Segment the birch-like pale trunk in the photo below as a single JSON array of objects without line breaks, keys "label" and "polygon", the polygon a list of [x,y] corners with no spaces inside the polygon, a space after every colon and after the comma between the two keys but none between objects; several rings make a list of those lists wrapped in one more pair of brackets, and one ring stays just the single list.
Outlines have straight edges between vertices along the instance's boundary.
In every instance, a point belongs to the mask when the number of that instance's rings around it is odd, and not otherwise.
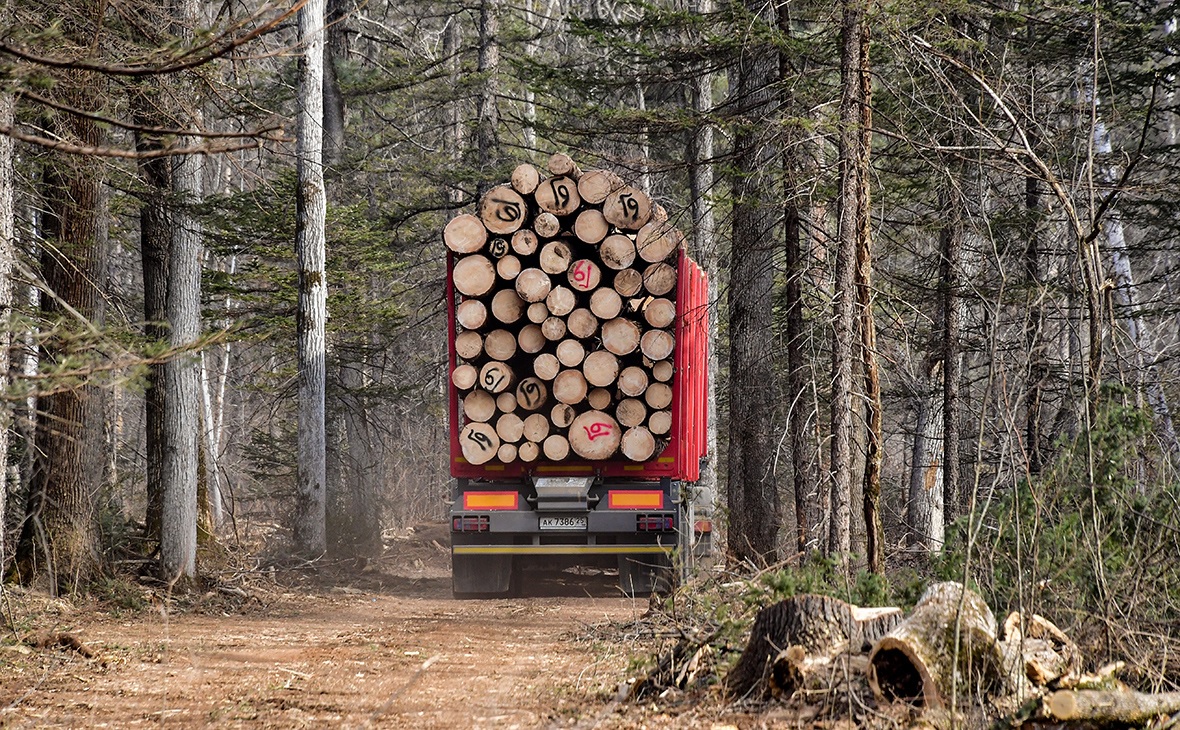
[{"label": "birch-like pale trunk", "polygon": [[939,364],[925,381],[914,383],[911,395],[916,422],[911,451],[911,463],[908,488],[907,521],[910,528],[908,544],[934,552],[940,551],[945,538],[945,523],[943,451],[944,434],[942,368]]},{"label": "birch-like pale trunk", "polygon": [[[15,255],[14,226],[15,213],[13,152],[14,144],[11,137],[0,135],[0,392],[7,393],[9,382],[10,349],[12,338],[10,319],[12,313],[13,299],[12,269]],[[0,575],[4,574],[7,559],[5,534],[8,481],[7,458],[0,458]],[[14,96],[8,92],[1,92],[0,97],[0,125],[11,127],[14,116]],[[11,409],[0,410],[0,455],[8,454]],[[7,23],[9,16],[8,2],[0,6],[0,17]]]},{"label": "birch-like pale trunk", "polygon": [[298,406],[297,487],[293,531],[295,551],[305,557],[314,558],[325,553],[326,446],[325,415],[327,289],[325,275],[326,241],[326,197],[322,166],[323,118],[324,30],[325,0],[309,0],[298,12],[298,36],[302,50],[299,67],[299,106],[296,149],[297,163],[297,215],[295,249],[298,272],[298,303],[296,323],[298,342]]}]

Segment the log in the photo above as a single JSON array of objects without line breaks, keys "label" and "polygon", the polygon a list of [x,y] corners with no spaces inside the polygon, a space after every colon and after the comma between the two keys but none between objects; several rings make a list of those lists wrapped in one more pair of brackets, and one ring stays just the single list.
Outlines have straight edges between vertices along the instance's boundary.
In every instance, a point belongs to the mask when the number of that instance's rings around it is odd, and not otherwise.
[{"label": "log", "polygon": [[564,404],[575,405],[584,401],[588,391],[587,381],[581,371],[571,369],[560,372],[553,381],[552,391],[555,399]]},{"label": "log", "polygon": [[637,232],[635,244],[637,252],[640,258],[649,263],[658,263],[666,260],[683,244],[683,234],[670,224],[665,221],[652,221],[645,225]]},{"label": "log", "polygon": [[517,342],[520,350],[525,353],[530,354],[535,354],[540,352],[544,347],[547,342],[539,325],[533,324],[528,324],[520,330],[517,336]]},{"label": "log", "polygon": [[581,176],[582,172],[578,166],[569,155],[559,152],[555,152],[550,157],[548,161],[548,169],[551,174],[555,176],[560,176],[569,177],[576,180]]},{"label": "log", "polygon": [[559,434],[552,434],[545,439],[542,446],[542,450],[547,459],[554,461],[560,461],[565,459],[569,453],[569,443],[566,437]]},{"label": "log", "polygon": [[496,279],[495,267],[487,257],[477,254],[463,257],[455,261],[452,273],[452,279],[457,290],[464,295],[471,297],[479,297],[490,291],[494,286]]},{"label": "log", "polygon": [[460,390],[469,390],[474,386],[478,378],[478,371],[474,366],[467,364],[461,364],[456,367],[452,373],[451,380],[454,386]]},{"label": "log", "polygon": [[533,228],[537,236],[547,239],[555,237],[560,233],[561,225],[557,217],[551,213],[543,212],[537,215],[533,223]]},{"label": "log", "polygon": [[515,445],[508,443],[502,443],[497,452],[497,459],[503,463],[511,463],[517,459],[518,450]]},{"label": "log", "polygon": [[550,316],[548,308],[544,301],[530,303],[526,311],[527,319],[532,323],[539,325]]},{"label": "log", "polygon": [[549,341],[557,341],[563,339],[567,332],[567,326],[565,321],[558,317],[550,316],[540,325],[543,334]]},{"label": "log", "polygon": [[611,192],[603,203],[603,212],[607,221],[621,230],[637,231],[649,221],[651,214],[651,200],[646,194],[635,188],[628,186],[623,187]]},{"label": "log", "polygon": [[1081,674],[1083,661],[1081,651],[1069,637],[1048,619],[1033,613],[1026,620],[1021,612],[1011,612],[1003,623],[1000,640],[1006,647],[1008,656],[1017,658],[1020,669],[1028,680],[1036,687],[1043,687],[1062,677]]},{"label": "log", "polygon": [[549,313],[554,316],[563,317],[569,314],[575,307],[577,303],[577,299],[573,291],[566,287],[562,286],[556,286],[551,289],[549,294],[546,298],[545,303]]},{"label": "log", "polygon": [[670,386],[665,383],[656,382],[650,384],[644,393],[644,400],[647,405],[654,410],[661,410],[670,406],[672,399],[672,390]]},{"label": "log", "polygon": [[675,341],[673,335],[665,330],[653,329],[643,333],[640,343],[640,348],[643,355],[654,362],[664,360],[670,357],[674,353]]},{"label": "log", "polygon": [[618,387],[620,392],[629,397],[634,398],[641,396],[645,391],[650,381],[647,370],[638,366],[628,366],[619,373],[618,380]]},{"label": "log", "polygon": [[566,429],[572,424],[576,413],[572,407],[563,403],[558,403],[551,409],[550,416],[551,423],[558,428]]},{"label": "log", "polygon": [[640,426],[627,428],[621,438],[621,453],[631,461],[641,462],[649,460],[654,456],[656,447],[655,440],[649,430]]},{"label": "log", "polygon": [[482,390],[475,390],[465,396],[463,400],[463,413],[468,421],[481,423],[489,421],[497,412],[495,404],[495,398],[487,392]]},{"label": "log", "polygon": [[555,176],[541,182],[534,194],[537,205],[544,211],[559,217],[568,215],[578,210],[582,203],[576,182],[568,177],[560,176]]},{"label": "log", "polygon": [[672,416],[670,410],[660,410],[652,413],[649,418],[647,426],[653,435],[665,435],[670,432],[672,423]]},{"label": "log", "polygon": [[[1087,723],[1085,727],[1116,727],[1141,726],[1158,718],[1180,713],[1180,692],[1149,694],[1126,689],[1109,690],[1087,689],[1065,689],[1053,692],[1042,699],[1037,719],[1058,723]],[[1163,727],[1172,727],[1170,723],[1165,722]]]},{"label": "log", "polygon": [[578,189],[583,201],[595,205],[601,205],[612,192],[624,186],[623,180],[615,173],[608,170],[594,169],[585,171],[578,179]]},{"label": "log", "polygon": [[540,266],[543,271],[552,275],[559,275],[568,271],[573,259],[570,247],[564,241],[551,241],[542,247],[540,255]]},{"label": "log", "polygon": [[565,339],[558,343],[556,350],[556,354],[557,358],[562,365],[568,368],[576,368],[582,363],[586,355],[585,348],[580,341],[573,339]]},{"label": "log", "polygon": [[[954,581],[930,585],[907,619],[894,628],[874,645],[870,655],[869,685],[880,702],[902,701],[921,706],[939,708],[945,707],[953,692],[983,692],[985,698],[1005,693],[1007,682],[1002,649],[996,639],[996,621],[990,609],[981,597]],[[959,660],[958,666],[953,665],[956,654]]]},{"label": "log", "polygon": [[510,181],[513,188],[522,195],[530,195],[534,193],[540,181],[540,173],[533,165],[526,163],[522,163],[515,168],[510,177]]},{"label": "log", "polygon": [[533,365],[534,374],[540,379],[544,381],[552,381],[556,376],[560,370],[560,363],[554,354],[544,353],[534,358]]},{"label": "log", "polygon": [[520,417],[513,413],[505,413],[496,420],[495,429],[499,439],[503,442],[516,443],[521,439],[523,432],[523,421]]},{"label": "log", "polygon": [[618,451],[622,435],[620,426],[613,417],[599,410],[591,410],[577,416],[569,428],[569,444],[574,453],[585,459],[598,461],[608,459]]},{"label": "log", "polygon": [[456,312],[456,318],[458,322],[464,329],[471,330],[475,330],[481,328],[485,323],[487,319],[487,307],[483,302],[477,299],[466,299],[458,305]]},{"label": "log", "polygon": [[568,271],[568,279],[572,287],[579,292],[590,292],[599,286],[601,279],[601,269],[592,261],[588,259],[580,259],[571,264]]},{"label": "log", "polygon": [[646,419],[647,410],[643,402],[636,398],[627,398],[620,401],[616,409],[616,416],[620,424],[628,428],[640,426]]},{"label": "log", "polygon": [[629,236],[621,234],[612,234],[603,239],[599,247],[599,255],[600,259],[606,267],[615,270],[629,269],[635,261],[636,255],[635,243]]},{"label": "log", "polygon": [[862,608],[833,597],[813,594],[799,594],[762,609],[756,615],[746,648],[725,679],[725,694],[729,697],[749,697],[764,698],[770,694],[767,679],[773,661],[784,650],[798,646],[807,654],[828,658],[847,651],[859,653],[898,625],[904,616],[899,608]]},{"label": "log", "polygon": [[457,334],[454,341],[456,353],[459,357],[468,360],[472,360],[478,358],[483,352],[483,338],[478,332],[470,331],[465,331]]},{"label": "log", "polygon": [[573,231],[576,237],[583,242],[594,245],[601,243],[610,231],[610,226],[600,210],[590,208],[580,212],[574,222]]},{"label": "log", "polygon": [[650,265],[643,271],[643,287],[651,294],[658,297],[666,295],[675,288],[677,275],[675,267],[663,262]]},{"label": "log", "polygon": [[491,240],[488,244],[488,257],[497,261],[509,254],[510,248],[510,244],[506,239],[497,237]]},{"label": "log", "polygon": [[579,308],[572,311],[568,316],[567,321],[569,332],[576,337],[583,338],[588,338],[593,336],[598,330],[598,320],[589,309],[583,308]]},{"label": "log", "polygon": [[539,243],[537,235],[533,231],[526,229],[521,229],[513,234],[511,240],[511,246],[514,252],[520,256],[530,256],[537,250]]},{"label": "log", "polygon": [[616,355],[606,350],[598,350],[587,355],[582,365],[582,372],[587,382],[596,387],[605,387],[614,383],[619,375],[619,361]]},{"label": "log", "polygon": [[588,393],[587,398],[587,402],[592,409],[603,411],[609,408],[613,400],[609,391],[604,388],[595,388]]},{"label": "log", "polygon": [[535,461],[540,456],[540,446],[536,442],[529,441],[519,445],[517,456],[519,460],[528,463]]},{"label": "log", "polygon": [[657,381],[666,383],[671,381],[674,373],[674,366],[670,360],[664,360],[659,362],[655,362],[651,367],[652,377]]},{"label": "log", "polygon": [[516,322],[524,315],[527,305],[525,301],[518,295],[514,288],[498,290],[491,301],[491,312],[494,319],[503,324],[512,324]]},{"label": "log", "polygon": [[491,189],[482,198],[479,209],[479,217],[489,232],[498,235],[506,235],[511,234],[520,229],[524,221],[527,211],[524,199],[510,185],[502,185]]},{"label": "log", "polygon": [[601,287],[594,290],[590,299],[590,311],[601,320],[608,320],[619,316],[622,310],[622,298],[613,288]]},{"label": "log", "polygon": [[445,227],[443,232],[444,242],[448,249],[458,254],[471,254],[480,251],[487,242],[487,230],[478,216],[467,214],[462,214],[450,220]]},{"label": "log", "polygon": [[487,363],[480,369],[479,384],[483,389],[493,394],[501,393],[512,386],[515,381],[515,374],[511,367],[503,362],[492,361]]},{"label": "log", "polygon": [[544,301],[551,289],[552,283],[548,274],[539,268],[529,268],[521,271],[515,280],[514,287],[518,295],[526,302],[532,303]]},{"label": "log", "polygon": [[492,359],[498,361],[506,361],[515,355],[517,348],[517,337],[508,331],[501,328],[488,333],[484,340],[484,352]]},{"label": "log", "polygon": [[460,431],[459,440],[464,458],[468,463],[478,465],[486,463],[495,457],[500,445],[499,439],[493,427],[486,423],[479,422],[466,424]]},{"label": "log", "polygon": [[613,288],[623,297],[633,297],[639,294],[643,287],[643,275],[638,271],[634,269],[624,269],[617,272],[613,284]]},{"label": "log", "polygon": [[607,350],[617,355],[622,356],[634,352],[639,345],[640,339],[640,331],[638,325],[631,320],[619,317],[605,322],[602,326],[602,343]]},{"label": "log", "polygon": [[523,426],[523,436],[528,442],[540,443],[549,435],[550,427],[550,423],[549,419],[545,414],[539,413],[532,413],[524,419]]},{"label": "log", "polygon": [[508,254],[497,260],[496,267],[497,274],[502,280],[509,281],[513,281],[523,268],[520,260],[516,255]]},{"label": "log", "polygon": [[676,304],[668,298],[656,297],[647,301],[643,308],[643,315],[645,320],[651,327],[659,329],[667,328],[675,321],[676,311]]},{"label": "log", "polygon": [[515,391],[516,402],[519,408],[526,411],[536,411],[544,405],[548,398],[548,389],[543,380],[537,377],[529,377],[521,380]]},{"label": "log", "polygon": [[496,398],[496,406],[498,411],[505,414],[515,412],[517,405],[517,400],[515,394],[511,391],[503,391]]}]

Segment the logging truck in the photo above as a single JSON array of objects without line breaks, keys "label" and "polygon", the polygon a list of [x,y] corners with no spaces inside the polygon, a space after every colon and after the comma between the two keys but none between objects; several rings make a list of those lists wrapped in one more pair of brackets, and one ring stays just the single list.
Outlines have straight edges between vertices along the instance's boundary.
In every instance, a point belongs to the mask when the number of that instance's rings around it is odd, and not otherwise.
[{"label": "logging truck", "polygon": [[450,461],[453,482],[450,505],[453,590],[455,597],[504,596],[519,590],[527,568],[590,565],[617,568],[622,589],[631,594],[649,593],[711,550],[712,496],[695,489],[705,451],[707,389],[708,281],[684,249],[684,237],[648,196],[605,169],[582,172],[567,155],[554,154],[546,175],[530,164],[518,165],[509,183],[488,190],[475,213],[455,216],[442,232],[447,251]]}]

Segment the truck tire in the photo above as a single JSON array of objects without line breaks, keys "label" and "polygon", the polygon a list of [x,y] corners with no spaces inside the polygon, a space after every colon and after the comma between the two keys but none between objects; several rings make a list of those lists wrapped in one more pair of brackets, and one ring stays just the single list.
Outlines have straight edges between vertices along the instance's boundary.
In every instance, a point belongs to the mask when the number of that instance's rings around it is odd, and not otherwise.
[{"label": "truck tire", "polygon": [[452,596],[457,599],[504,598],[518,596],[520,587],[519,570],[511,556],[486,556],[456,555],[452,554]]}]

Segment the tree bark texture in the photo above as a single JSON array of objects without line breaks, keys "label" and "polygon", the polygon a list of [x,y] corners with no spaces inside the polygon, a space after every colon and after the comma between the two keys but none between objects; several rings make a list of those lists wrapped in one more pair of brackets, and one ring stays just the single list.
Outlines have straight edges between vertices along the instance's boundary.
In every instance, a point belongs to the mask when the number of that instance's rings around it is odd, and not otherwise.
[{"label": "tree bark texture", "polygon": [[339,73],[347,59],[349,51],[348,22],[349,4],[347,0],[327,0],[327,20],[324,71],[323,96],[324,160],[329,167],[340,160],[345,148],[346,101],[339,80]]},{"label": "tree bark texture", "polygon": [[[777,561],[777,536],[781,511],[774,471],[776,440],[772,437],[774,392],[772,334],[774,224],[777,194],[772,174],[778,158],[770,131],[778,112],[772,89],[778,69],[776,52],[768,44],[750,41],[737,63],[736,96],[741,122],[734,141],[735,172],[733,182],[733,230],[728,301],[729,313],[729,440],[727,470],[727,491],[729,511],[728,551],[735,560],[769,564]],[[777,22],[772,8],[755,4],[748,9],[770,28]]]},{"label": "tree bark texture", "polygon": [[479,169],[486,175],[491,173],[499,154],[497,132],[499,124],[497,75],[499,71],[500,52],[498,35],[498,19],[500,0],[479,0],[479,50],[477,70],[482,78],[479,93],[476,138]]},{"label": "tree bark texture", "polygon": [[939,551],[944,540],[943,461],[944,420],[942,415],[943,397],[941,385],[941,362],[936,361],[928,378],[916,379],[911,388],[913,407],[916,417],[913,439],[907,505],[907,520],[909,527],[909,545],[924,547],[931,551]]},{"label": "tree bark texture", "polygon": [[[960,488],[960,464],[959,460],[960,432],[959,425],[960,411],[961,350],[960,339],[962,308],[960,294],[963,267],[962,256],[963,223],[961,204],[948,195],[946,199],[947,222],[940,232],[940,276],[939,287],[941,311],[943,321],[941,351],[943,383],[942,408],[943,428],[943,461],[942,501],[945,518],[954,519],[965,500]],[[953,187],[953,180],[947,179],[948,187]]]},{"label": "tree bark texture", "polygon": [[325,421],[327,287],[325,277],[325,238],[326,200],[322,162],[324,28],[325,0],[309,0],[298,13],[299,35],[303,49],[300,65],[299,109],[297,137],[297,221],[295,249],[298,272],[298,305],[297,314],[299,403],[298,407],[297,486],[293,532],[295,550],[304,557],[316,557],[326,551],[325,513],[326,507],[326,444]]},{"label": "tree bark texture", "polygon": [[[0,135],[0,392],[7,392],[9,384],[10,349],[12,340],[12,332],[9,323],[13,306],[12,268],[15,258],[15,213],[13,140],[5,135]],[[5,408],[0,414],[0,455],[6,455],[0,461],[0,580],[4,575],[8,557],[6,549],[6,508],[9,488],[7,462],[11,421],[11,409]],[[0,93],[0,125],[11,126],[14,116],[14,96],[6,91]],[[8,3],[3,1],[0,5],[0,22],[7,23],[10,17]]]}]

